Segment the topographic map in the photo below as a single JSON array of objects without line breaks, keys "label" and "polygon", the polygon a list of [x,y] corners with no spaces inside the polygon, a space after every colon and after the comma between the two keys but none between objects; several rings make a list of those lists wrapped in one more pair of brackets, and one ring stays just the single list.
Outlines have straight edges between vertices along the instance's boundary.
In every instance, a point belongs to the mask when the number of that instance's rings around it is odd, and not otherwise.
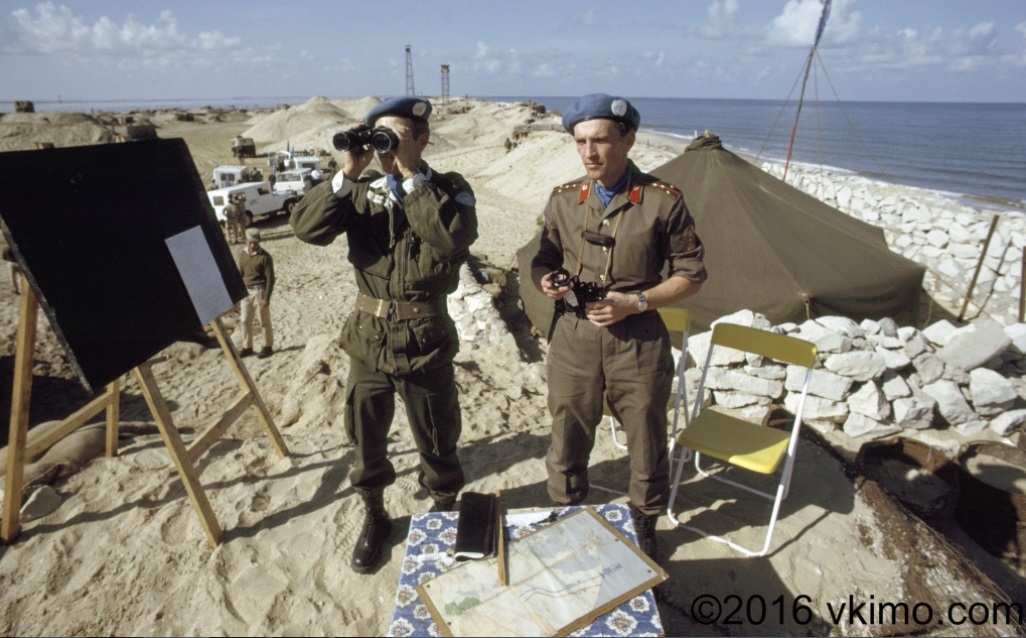
[{"label": "topographic map", "polygon": [[563,635],[580,627],[624,601],[666,579],[666,573],[590,509],[584,509],[508,545],[507,565],[509,586],[499,586],[497,558],[468,562],[420,585],[417,589],[443,634],[455,636],[540,636]]}]

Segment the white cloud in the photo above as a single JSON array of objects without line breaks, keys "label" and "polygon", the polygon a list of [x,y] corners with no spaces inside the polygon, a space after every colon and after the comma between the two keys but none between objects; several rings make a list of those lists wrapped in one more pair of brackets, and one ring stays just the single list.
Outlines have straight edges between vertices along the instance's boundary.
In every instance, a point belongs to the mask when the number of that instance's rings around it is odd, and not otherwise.
[{"label": "white cloud", "polygon": [[788,0],[781,14],[772,20],[766,37],[768,44],[782,46],[801,46],[808,47],[812,45],[823,7],[820,0]]},{"label": "white cloud", "polygon": [[[202,55],[212,50],[238,48],[241,42],[240,38],[225,36],[218,32],[202,32],[190,37],[180,32],[177,20],[171,11],[163,11],[155,24],[142,24],[128,14],[120,24],[105,15],[90,24],[72,12],[71,8],[48,1],[36,5],[34,14],[27,9],[17,9],[12,14],[17,24],[13,39],[5,45],[5,50],[46,54],[65,52],[75,52],[85,56],[95,53],[102,54],[130,53],[152,55],[170,51],[177,51]],[[174,55],[170,60],[181,59]]]}]

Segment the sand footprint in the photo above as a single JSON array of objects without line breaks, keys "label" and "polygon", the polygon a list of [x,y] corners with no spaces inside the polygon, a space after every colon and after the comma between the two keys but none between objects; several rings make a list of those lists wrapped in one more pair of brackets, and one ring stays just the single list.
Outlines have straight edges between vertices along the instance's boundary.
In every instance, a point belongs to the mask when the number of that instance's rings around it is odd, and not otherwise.
[{"label": "sand footprint", "polygon": [[194,532],[200,531],[200,522],[193,514],[191,508],[178,506],[174,506],[172,510],[160,526],[160,534],[162,539],[166,544],[173,545],[179,544],[191,538]]}]

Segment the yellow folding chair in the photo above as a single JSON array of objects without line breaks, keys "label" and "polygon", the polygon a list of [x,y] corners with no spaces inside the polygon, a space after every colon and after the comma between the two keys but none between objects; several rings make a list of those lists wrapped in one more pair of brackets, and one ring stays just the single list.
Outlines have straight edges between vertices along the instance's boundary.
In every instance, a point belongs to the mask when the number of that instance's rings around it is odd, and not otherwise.
[{"label": "yellow folding chair", "polygon": [[[672,430],[668,442],[669,449],[668,454],[672,463],[682,405],[686,425],[688,420],[687,409],[687,395],[684,380],[684,374],[691,320],[691,316],[689,310],[672,307],[664,307],[657,310],[670,333],[682,332],[681,345],[681,353],[677,367],[676,384],[676,390],[674,394]],[[604,396],[603,401],[603,414],[608,417],[612,439],[615,446],[621,449],[627,450],[626,441],[620,442],[617,432],[617,422]],[[625,494],[625,492],[596,485],[591,486],[597,489],[618,494]]]},{"label": "yellow folding chair", "polygon": [[[679,445],[695,452],[695,469],[702,475],[740,488],[773,501],[773,506],[763,548],[759,551],[752,551],[725,538],[716,536],[698,528],[681,523],[673,509],[682,469],[687,460],[686,455],[682,456],[673,475],[669,512],[672,523],[728,545],[748,556],[763,556],[768,552],[781,503],[788,495],[804,408],[817,355],[816,345],[803,340],[763,330],[720,322],[714,328],[695,402],[688,424],[676,437]],[[714,350],[719,346],[727,347],[807,368],[793,426],[790,431],[777,429],[740,419],[715,410],[701,410],[704,387]],[[773,474],[783,465],[775,494],[766,492],[704,470],[700,462],[703,454],[733,466],[765,475]]]}]

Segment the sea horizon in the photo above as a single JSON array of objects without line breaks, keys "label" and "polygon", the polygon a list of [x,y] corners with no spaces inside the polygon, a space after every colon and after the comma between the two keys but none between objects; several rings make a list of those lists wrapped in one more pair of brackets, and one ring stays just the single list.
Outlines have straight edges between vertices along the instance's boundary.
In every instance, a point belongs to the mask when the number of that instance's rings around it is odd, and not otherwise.
[{"label": "sea horizon", "polygon": [[[1013,131],[1026,131],[1026,103],[992,102],[906,102],[847,100],[843,102],[806,99],[794,138],[791,163],[836,172],[848,172],[874,180],[935,190],[983,208],[1008,208],[1026,213],[1026,146]],[[726,148],[751,158],[773,162],[786,161],[797,104],[795,100],[716,98],[629,98],[641,112],[643,130],[687,141],[706,131],[719,135]],[[227,98],[199,98],[36,101],[34,105],[39,112],[126,112],[151,110],[212,108],[263,109],[304,104],[314,96],[236,96]],[[550,111],[563,112],[576,96],[466,96],[490,102],[536,102]],[[0,100],[0,115],[13,111],[13,102]],[[330,100],[357,99],[365,96],[326,98]]]}]

